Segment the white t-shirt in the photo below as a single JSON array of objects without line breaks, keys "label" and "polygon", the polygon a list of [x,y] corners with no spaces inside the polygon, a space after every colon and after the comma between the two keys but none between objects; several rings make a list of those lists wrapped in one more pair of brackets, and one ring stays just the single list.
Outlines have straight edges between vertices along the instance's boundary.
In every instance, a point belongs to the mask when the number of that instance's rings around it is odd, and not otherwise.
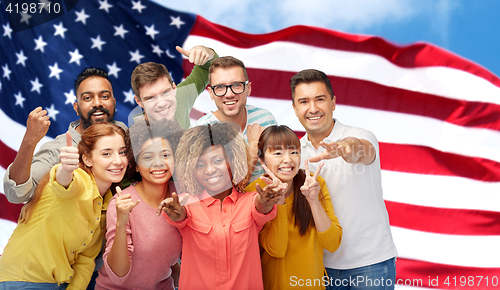
[{"label": "white t-shirt", "polygon": [[[381,262],[397,256],[397,251],[392,238],[387,210],[383,198],[381,183],[381,172],[378,142],[374,134],[364,129],[347,126],[334,119],[335,124],[329,136],[323,140],[327,143],[340,140],[349,137],[354,137],[367,140],[374,146],[377,155],[375,160],[369,165],[347,163],[341,157],[323,161],[325,165],[319,174],[325,179],[331,198],[335,213],[343,230],[342,242],[339,248],[333,254],[325,250],[323,259],[325,267],[336,269],[353,269]],[[317,150],[313,147],[306,133],[301,140],[302,157],[301,163],[303,169],[304,160],[322,153],[325,149],[321,147]],[[312,173],[316,170],[319,163],[308,163]]]},{"label": "white t-shirt", "polygon": [[[246,105],[245,108],[247,112],[247,123],[244,130],[241,134],[247,143],[248,145],[247,130],[247,126],[253,124],[258,124],[263,127],[269,127],[267,126],[278,125],[272,113],[265,109],[256,107],[251,105]],[[220,122],[214,114],[211,112],[202,117],[196,122],[194,126],[204,125],[208,124],[212,124]],[[254,181],[266,172],[258,161],[251,176],[250,183]]]}]

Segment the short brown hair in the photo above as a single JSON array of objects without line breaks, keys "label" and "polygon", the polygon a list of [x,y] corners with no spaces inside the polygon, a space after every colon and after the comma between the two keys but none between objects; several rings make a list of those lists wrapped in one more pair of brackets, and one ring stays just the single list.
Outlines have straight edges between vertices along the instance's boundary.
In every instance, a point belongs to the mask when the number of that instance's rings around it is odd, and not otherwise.
[{"label": "short brown hair", "polygon": [[295,90],[296,86],[302,83],[307,83],[320,82],[325,84],[327,90],[330,96],[333,101],[334,93],[330,80],[327,75],[323,72],[315,69],[307,69],[299,72],[293,76],[290,80],[290,86],[292,94],[292,102],[294,102],[294,98]]},{"label": "short brown hair", "polygon": [[240,60],[234,57],[230,56],[223,56],[225,57],[220,57],[213,60],[211,65],[209,69],[209,84],[211,84],[211,80],[210,76],[216,69],[221,68],[225,69],[234,67],[238,67],[242,68],[244,74],[245,80],[248,80],[248,76],[244,63]]},{"label": "short brown hair", "polygon": [[139,89],[145,85],[151,84],[155,82],[162,77],[166,77],[173,86],[172,79],[165,65],[153,62],[147,62],[138,65],[133,71],[131,77],[131,85],[134,93],[137,97],[141,98],[139,93]]}]

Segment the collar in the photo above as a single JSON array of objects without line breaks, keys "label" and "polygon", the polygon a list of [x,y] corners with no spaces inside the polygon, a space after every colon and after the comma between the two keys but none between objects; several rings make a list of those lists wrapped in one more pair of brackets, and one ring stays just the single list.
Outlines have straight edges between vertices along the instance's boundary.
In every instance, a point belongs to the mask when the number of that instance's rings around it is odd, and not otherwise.
[{"label": "collar", "polygon": [[109,203],[109,202],[113,197],[113,193],[112,195],[111,189],[108,189],[105,194],[101,197],[101,196],[97,188],[96,182],[94,177],[93,174],[89,174],[90,177],[94,186],[93,197],[94,200],[100,198],[102,198],[103,202],[102,203],[102,209],[103,211],[107,210]]},{"label": "collar", "polygon": [[103,205],[102,210],[105,211],[107,210],[109,203],[113,196],[111,191],[109,188],[108,190],[103,197]]},{"label": "collar", "polygon": [[[214,198],[204,189],[202,193],[198,196],[198,198],[202,204],[208,207],[214,203],[217,199]],[[233,186],[231,194],[225,198],[227,198],[231,199],[233,203],[236,203],[239,197],[239,193]]]}]

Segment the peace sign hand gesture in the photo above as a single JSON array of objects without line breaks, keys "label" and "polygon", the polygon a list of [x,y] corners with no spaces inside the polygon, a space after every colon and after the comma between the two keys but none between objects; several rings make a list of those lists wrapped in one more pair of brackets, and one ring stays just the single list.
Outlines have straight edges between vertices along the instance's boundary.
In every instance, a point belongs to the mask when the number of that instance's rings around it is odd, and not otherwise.
[{"label": "peace sign hand gesture", "polygon": [[132,211],[140,202],[140,200],[138,200],[134,202],[132,199],[130,194],[122,194],[122,190],[117,185],[116,190],[116,204],[117,220],[117,224],[120,223],[126,224],[127,223],[129,219],[129,215]]},{"label": "peace sign hand gesture", "polygon": [[304,183],[300,188],[300,189],[302,193],[306,198],[309,202],[313,201],[318,199],[318,195],[320,190],[320,185],[317,179],[321,170],[324,165],[324,163],[320,163],[320,164],[314,175],[311,177],[308,164],[308,160],[305,160],[304,164],[305,168],[306,178]]}]

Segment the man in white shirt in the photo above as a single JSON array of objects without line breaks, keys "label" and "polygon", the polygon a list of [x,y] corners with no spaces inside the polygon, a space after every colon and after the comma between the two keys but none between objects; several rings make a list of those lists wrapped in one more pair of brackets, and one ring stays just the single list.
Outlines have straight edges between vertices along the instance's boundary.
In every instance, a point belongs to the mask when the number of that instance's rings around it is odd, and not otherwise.
[{"label": "man in white shirt", "polygon": [[209,93],[212,100],[214,100],[218,110],[205,115],[196,122],[195,126],[208,124],[212,124],[218,122],[232,122],[239,130],[242,135],[249,145],[251,158],[251,163],[253,170],[250,183],[265,173],[261,165],[258,161],[257,150],[257,144],[261,133],[265,127],[277,124],[275,118],[268,110],[252,106],[246,104],[248,95],[250,95],[252,85],[248,77],[246,69],[242,61],[230,56],[216,58],[212,63],[209,70],[209,82],[210,86]]},{"label": "man in white shirt", "polygon": [[397,252],[392,237],[387,210],[383,199],[378,141],[372,133],[366,130],[345,125],[333,118],[336,99],[330,81],[324,72],[311,69],[301,71],[292,77],[290,81],[293,107],[296,115],[306,130],[306,134],[301,139],[302,160],[310,159],[309,168],[314,172],[322,159],[325,164],[321,171],[321,175],[327,183],[335,212],[343,229],[342,242],[338,250],[333,253],[325,251],[323,259],[329,278],[328,289],[356,289],[364,287],[368,289],[394,289],[395,282],[395,263]]}]

